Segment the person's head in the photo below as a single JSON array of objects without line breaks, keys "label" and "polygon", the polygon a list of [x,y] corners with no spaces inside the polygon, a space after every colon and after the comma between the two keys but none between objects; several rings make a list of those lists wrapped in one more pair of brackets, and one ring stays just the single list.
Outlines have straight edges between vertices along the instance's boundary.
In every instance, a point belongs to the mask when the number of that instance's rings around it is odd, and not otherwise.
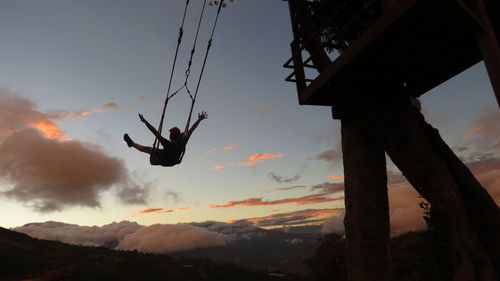
[{"label": "person's head", "polygon": [[172,141],[176,141],[180,138],[181,134],[181,132],[179,128],[178,127],[174,127],[169,130],[170,134],[170,140]]}]

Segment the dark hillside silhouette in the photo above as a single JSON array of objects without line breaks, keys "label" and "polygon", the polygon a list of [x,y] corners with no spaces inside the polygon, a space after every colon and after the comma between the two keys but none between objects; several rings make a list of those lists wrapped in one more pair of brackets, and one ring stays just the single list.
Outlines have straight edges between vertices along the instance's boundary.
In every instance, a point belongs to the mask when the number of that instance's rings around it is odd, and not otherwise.
[{"label": "dark hillside silhouette", "polygon": [[0,258],[2,265],[0,269],[0,280],[8,280],[12,281],[32,279],[41,280],[187,280],[246,280],[250,281],[257,280],[302,280],[298,277],[282,276],[275,276],[263,271],[252,270],[228,264],[219,264],[203,260],[185,259],[162,255],[145,254],[127,251],[116,251],[101,247],[91,247],[75,246],[53,241],[38,240],[23,234],[0,228]]},{"label": "dark hillside silhouette", "polygon": [[[393,270],[393,281],[441,281],[450,280],[452,269],[448,256],[439,247],[432,233],[428,232],[410,232],[391,239],[390,244],[392,256]],[[334,234],[330,234],[321,239],[321,244],[314,255],[306,261],[312,272],[311,279],[317,281],[325,281],[329,280],[342,281],[347,281],[347,273],[345,253],[345,241],[338,235]]]}]

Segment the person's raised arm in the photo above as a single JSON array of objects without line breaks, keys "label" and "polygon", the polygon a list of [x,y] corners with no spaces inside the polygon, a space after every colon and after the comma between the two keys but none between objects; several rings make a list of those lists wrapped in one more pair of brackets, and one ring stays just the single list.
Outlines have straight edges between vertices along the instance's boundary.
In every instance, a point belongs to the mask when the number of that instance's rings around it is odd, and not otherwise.
[{"label": "person's raised arm", "polygon": [[186,138],[189,138],[193,132],[198,126],[200,122],[208,117],[207,113],[206,111],[202,111],[202,112],[198,114],[198,119],[191,127],[186,133]]},{"label": "person's raised arm", "polygon": [[139,117],[142,122],[145,123],[145,124],[150,131],[157,137],[155,138],[161,139],[162,137],[160,133],[144,118],[142,114],[139,113]]}]

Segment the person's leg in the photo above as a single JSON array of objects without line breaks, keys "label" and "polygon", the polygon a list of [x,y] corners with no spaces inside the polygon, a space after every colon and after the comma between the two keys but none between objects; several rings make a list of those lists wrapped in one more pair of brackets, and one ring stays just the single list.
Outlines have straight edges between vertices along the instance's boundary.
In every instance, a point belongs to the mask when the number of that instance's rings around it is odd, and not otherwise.
[{"label": "person's leg", "polygon": [[136,143],[132,141],[132,140],[127,133],[126,135],[125,133],[124,138],[125,141],[129,147],[133,147],[138,150],[145,153],[151,154],[151,153],[153,150],[153,148],[148,146],[144,146]]},{"label": "person's leg", "polygon": [[148,146],[144,146],[136,143],[135,142],[132,146],[138,150],[145,153],[151,154],[151,153],[153,150],[153,148]]}]

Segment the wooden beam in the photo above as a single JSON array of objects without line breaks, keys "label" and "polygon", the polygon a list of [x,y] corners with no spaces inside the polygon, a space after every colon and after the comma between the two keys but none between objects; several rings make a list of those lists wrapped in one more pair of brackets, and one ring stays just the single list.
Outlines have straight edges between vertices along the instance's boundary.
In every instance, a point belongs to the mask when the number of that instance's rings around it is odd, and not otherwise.
[{"label": "wooden beam", "polygon": [[486,32],[476,29],[476,39],[478,44],[494,91],[499,109],[500,107],[500,48],[484,2],[484,0],[473,0],[469,3],[478,11],[478,16],[483,24]]}]

